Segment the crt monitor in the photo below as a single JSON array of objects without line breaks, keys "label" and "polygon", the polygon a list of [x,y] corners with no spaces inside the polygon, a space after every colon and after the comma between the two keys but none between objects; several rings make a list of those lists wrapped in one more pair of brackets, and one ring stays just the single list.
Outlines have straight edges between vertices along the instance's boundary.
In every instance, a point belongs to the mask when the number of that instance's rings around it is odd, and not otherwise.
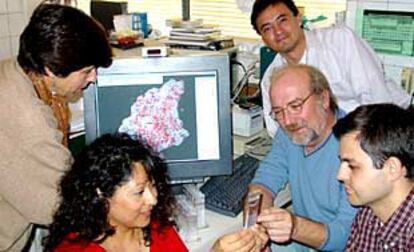
[{"label": "crt monitor", "polygon": [[231,128],[229,59],[227,55],[213,54],[214,55],[154,58],[133,58],[115,59],[112,65],[108,68],[98,70],[97,83],[88,87],[84,94],[86,142],[90,142],[104,133],[125,132],[132,136],[141,138],[148,142],[155,150],[159,151],[168,164],[169,173],[172,183],[200,182],[206,176],[229,175],[232,171],[232,147]]},{"label": "crt monitor", "polygon": [[371,45],[376,52],[410,57],[414,55],[414,11],[398,11],[382,10],[360,9],[356,15],[357,16],[356,29],[359,34]]},{"label": "crt monitor", "polygon": [[116,2],[97,0],[92,0],[90,4],[90,10],[91,16],[95,18],[98,22],[100,22],[107,32],[109,35],[112,30],[114,30],[114,24],[113,20],[115,15],[126,14],[127,14],[127,2]]}]

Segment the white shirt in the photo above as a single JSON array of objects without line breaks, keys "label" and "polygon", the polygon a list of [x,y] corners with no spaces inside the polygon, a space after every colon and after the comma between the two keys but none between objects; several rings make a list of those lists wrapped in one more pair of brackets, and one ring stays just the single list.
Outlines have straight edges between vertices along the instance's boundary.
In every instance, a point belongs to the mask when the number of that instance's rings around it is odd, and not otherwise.
[{"label": "white shirt", "polygon": [[[318,68],[326,77],[334,94],[337,99],[339,107],[343,109],[347,112],[354,110],[358,105],[385,102],[395,103],[400,106],[404,107],[408,106],[410,98],[409,94],[393,81],[385,76],[382,63],[378,57],[368,44],[354,33],[352,30],[345,26],[339,26],[308,31],[305,31],[306,43],[307,47],[299,63],[311,65]],[[273,61],[266,70],[261,83],[264,116],[267,129],[272,138],[273,137],[279,125],[268,115],[271,110],[271,105],[269,93],[270,85],[270,79],[273,69],[280,67],[288,63],[281,54],[277,54]]]}]

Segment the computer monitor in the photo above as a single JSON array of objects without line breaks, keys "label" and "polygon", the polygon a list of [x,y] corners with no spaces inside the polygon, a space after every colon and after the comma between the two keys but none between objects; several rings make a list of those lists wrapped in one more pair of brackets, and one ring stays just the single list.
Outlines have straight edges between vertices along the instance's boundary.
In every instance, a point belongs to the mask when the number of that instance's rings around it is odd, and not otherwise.
[{"label": "computer monitor", "polygon": [[112,65],[108,68],[98,70],[97,83],[89,87],[84,93],[84,107],[86,142],[90,142],[104,133],[125,132],[134,137],[142,138],[158,151],[164,157],[168,164],[168,170],[172,183],[201,182],[204,177],[231,174],[232,170],[232,144],[231,127],[229,59],[227,55],[215,54],[213,55],[153,58],[135,58],[115,59]]},{"label": "computer monitor", "polygon": [[113,20],[115,15],[126,14],[127,14],[128,8],[127,10],[128,5],[127,2],[114,2],[98,0],[92,0],[90,4],[90,10],[91,16],[95,18],[97,21],[101,23],[109,35],[112,30],[113,32],[114,28],[114,24]]},{"label": "computer monitor", "polygon": [[356,25],[355,29],[359,35],[367,41],[377,53],[390,54],[402,56],[414,56],[414,11],[409,11],[376,10],[374,9],[358,9],[356,16]]}]

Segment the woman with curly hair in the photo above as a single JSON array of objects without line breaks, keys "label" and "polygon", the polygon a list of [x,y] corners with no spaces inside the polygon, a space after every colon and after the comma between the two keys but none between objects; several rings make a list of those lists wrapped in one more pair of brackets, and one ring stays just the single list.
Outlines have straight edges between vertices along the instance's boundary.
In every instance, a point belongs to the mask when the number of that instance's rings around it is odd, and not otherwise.
[{"label": "woman with curly hair", "polygon": [[50,234],[45,240],[45,250],[58,252],[65,251],[109,251],[172,251],[176,252],[188,251],[173,227],[172,217],[174,209],[174,201],[167,184],[166,165],[147,145],[124,134],[104,135],[83,150],[75,159],[74,164],[61,180],[60,187],[61,203],[54,215],[53,223],[49,226]]}]

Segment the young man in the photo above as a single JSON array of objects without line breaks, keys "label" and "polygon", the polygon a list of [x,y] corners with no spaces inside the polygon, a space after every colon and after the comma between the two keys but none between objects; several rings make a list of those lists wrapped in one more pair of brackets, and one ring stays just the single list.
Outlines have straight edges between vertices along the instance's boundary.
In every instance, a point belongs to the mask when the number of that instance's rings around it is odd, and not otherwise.
[{"label": "young man", "polygon": [[[288,65],[273,73],[271,79],[270,97],[272,102],[272,108],[271,117],[279,123],[281,128],[277,133],[273,140],[272,148],[267,157],[261,163],[249,188],[250,191],[261,190],[263,197],[262,212],[258,218],[258,222],[265,227],[271,240],[278,243],[293,242],[289,247],[297,251],[308,251],[312,248],[331,251],[343,250],[347,239],[352,221],[356,211],[347,202],[344,188],[336,178],[337,169],[339,165],[338,152],[338,141],[332,136],[331,131],[337,119],[344,116],[344,112],[337,107],[335,99],[329,87],[329,83],[320,71],[313,67],[304,65]],[[292,203],[295,215],[284,209],[273,207],[273,201],[277,194],[288,181],[290,183]]]},{"label": "young man", "polygon": [[385,77],[381,61],[367,43],[357,36],[348,28],[344,26],[304,31],[301,27],[301,18],[297,8],[292,0],[255,0],[251,17],[251,23],[266,45],[278,53],[265,73],[261,83],[265,121],[270,135],[274,136],[278,125],[269,115],[271,108],[269,93],[270,85],[269,77],[273,70],[284,65],[301,63],[317,67],[327,78],[333,92],[338,99],[339,106],[346,111],[351,111],[359,105],[382,102],[388,102],[407,107],[409,103],[409,95],[400,87]]},{"label": "young man", "polygon": [[352,225],[351,234],[347,243],[347,251],[414,251],[414,116],[413,111],[405,110],[390,104],[379,104],[362,106],[344,118],[338,121],[334,128],[334,133],[340,140],[340,155],[341,163],[337,178],[344,183],[349,202],[353,205],[361,207]]}]

